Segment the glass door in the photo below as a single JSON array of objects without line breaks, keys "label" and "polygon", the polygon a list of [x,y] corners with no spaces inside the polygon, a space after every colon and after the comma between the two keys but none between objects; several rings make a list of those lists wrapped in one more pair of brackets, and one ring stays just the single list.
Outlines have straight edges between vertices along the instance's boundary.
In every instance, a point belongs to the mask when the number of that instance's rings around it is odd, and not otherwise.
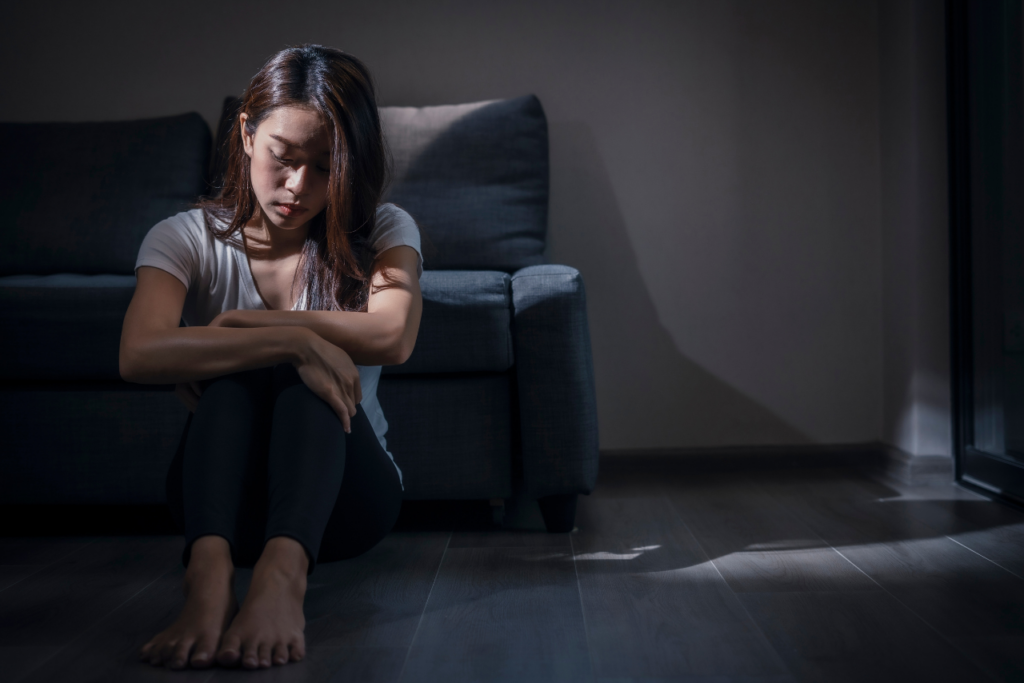
[{"label": "glass door", "polygon": [[949,63],[949,91],[952,300],[955,430],[958,481],[1024,504],[1024,40],[1024,14],[1021,0],[990,0],[985,2],[947,1],[947,44]]}]

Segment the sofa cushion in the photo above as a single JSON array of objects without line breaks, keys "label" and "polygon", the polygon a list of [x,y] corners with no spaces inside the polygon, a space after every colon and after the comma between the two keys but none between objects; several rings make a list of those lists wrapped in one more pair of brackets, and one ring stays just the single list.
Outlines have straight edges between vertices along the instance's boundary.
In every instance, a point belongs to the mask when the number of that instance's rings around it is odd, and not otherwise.
[{"label": "sofa cushion", "polygon": [[55,380],[70,381],[119,379],[118,356],[122,322],[135,288],[135,276],[111,275],[78,275],[61,274],[46,276],[0,276],[0,317],[4,322],[4,334],[0,336],[0,380]]},{"label": "sofa cushion", "polygon": [[132,274],[139,247],[147,231],[159,221],[186,208],[204,191],[211,141],[208,125],[197,113],[149,120],[87,123],[0,123],[0,207],[0,275],[71,273],[93,274],[102,273]]},{"label": "sofa cushion", "polygon": [[[6,329],[0,337],[0,380],[119,381],[118,354],[123,319],[135,288],[134,276],[60,274],[47,276],[0,276],[0,312]],[[502,272],[426,271],[421,281],[424,300],[424,312],[415,352],[406,364],[383,369],[386,374],[473,372],[501,372],[512,367],[510,276]]]},{"label": "sofa cushion", "polygon": [[5,437],[0,453],[0,503],[9,504],[158,504],[165,502],[165,482],[169,465],[176,451],[188,412],[172,391],[147,387],[140,390],[126,384],[102,390],[82,390],[74,387],[23,389],[0,389],[0,428]]},{"label": "sofa cushion", "polygon": [[423,377],[384,377],[378,388],[378,396],[389,426],[386,437],[389,450],[402,471],[406,499],[471,499],[506,498],[512,494],[512,455],[517,449],[516,429],[513,428],[512,373],[478,373],[470,375],[447,375]]},{"label": "sofa cushion", "polygon": [[423,315],[414,352],[404,365],[384,367],[383,374],[478,372],[501,372],[513,366],[510,275],[494,271],[425,271],[420,282],[423,295]]},{"label": "sofa cushion", "polygon": [[548,201],[548,144],[546,119],[539,101],[534,95],[514,99],[447,106],[381,108],[380,113],[394,161],[394,182],[386,200],[399,204],[413,216],[422,228],[425,267],[433,269],[492,269],[512,272],[522,267],[544,263]]}]

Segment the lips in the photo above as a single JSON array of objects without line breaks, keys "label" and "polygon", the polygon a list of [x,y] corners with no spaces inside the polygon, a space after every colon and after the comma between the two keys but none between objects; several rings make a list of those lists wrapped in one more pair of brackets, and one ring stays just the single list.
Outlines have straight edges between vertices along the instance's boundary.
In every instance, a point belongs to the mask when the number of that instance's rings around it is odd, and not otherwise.
[{"label": "lips", "polygon": [[298,204],[275,202],[274,205],[281,214],[288,217],[300,215],[308,210],[304,207]]}]

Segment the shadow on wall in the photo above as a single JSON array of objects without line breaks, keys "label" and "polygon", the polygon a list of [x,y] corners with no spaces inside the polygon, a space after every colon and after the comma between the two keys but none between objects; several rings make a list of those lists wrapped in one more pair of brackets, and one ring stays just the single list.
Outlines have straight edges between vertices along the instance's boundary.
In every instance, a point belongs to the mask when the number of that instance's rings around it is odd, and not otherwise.
[{"label": "shadow on wall", "polygon": [[662,325],[646,287],[604,163],[591,130],[583,122],[550,122],[551,196],[548,243],[551,262],[568,264],[580,270],[586,284],[596,378],[601,448],[677,448],[734,445],[800,444],[812,441],[792,425],[680,353],[666,329]]}]

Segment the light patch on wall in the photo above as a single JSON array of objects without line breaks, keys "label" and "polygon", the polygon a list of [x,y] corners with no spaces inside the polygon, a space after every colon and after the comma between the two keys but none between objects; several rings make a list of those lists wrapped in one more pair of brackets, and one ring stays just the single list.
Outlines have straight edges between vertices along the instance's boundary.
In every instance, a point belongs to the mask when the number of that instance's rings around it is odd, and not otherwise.
[{"label": "light patch on wall", "polygon": [[948,379],[927,372],[919,371],[914,373],[909,391],[897,421],[896,446],[910,455],[935,455],[950,456],[950,419],[948,403]]}]

